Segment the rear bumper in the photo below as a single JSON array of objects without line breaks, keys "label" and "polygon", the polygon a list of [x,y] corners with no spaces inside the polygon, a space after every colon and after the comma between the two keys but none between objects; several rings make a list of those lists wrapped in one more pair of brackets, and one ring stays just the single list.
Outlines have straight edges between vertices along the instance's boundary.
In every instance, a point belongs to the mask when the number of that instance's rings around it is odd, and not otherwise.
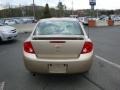
[{"label": "rear bumper", "polygon": [[67,59],[63,60],[53,60],[41,59],[37,59],[36,56],[32,55],[30,55],[24,52],[24,63],[26,68],[31,72],[42,73],[46,74],[47,73],[52,73],[49,71],[49,67],[47,67],[51,64],[57,64],[55,65],[60,64],[67,65],[67,69],[65,73],[68,74],[80,73],[88,71],[90,69],[93,59],[93,52],[86,55],[81,55],[79,59],[73,59],[65,60]]}]

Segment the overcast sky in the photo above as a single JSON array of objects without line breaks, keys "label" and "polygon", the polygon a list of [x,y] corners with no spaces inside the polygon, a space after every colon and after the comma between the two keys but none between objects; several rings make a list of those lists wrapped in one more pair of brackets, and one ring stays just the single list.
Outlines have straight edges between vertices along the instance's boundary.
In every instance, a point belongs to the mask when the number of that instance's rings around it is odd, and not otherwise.
[{"label": "overcast sky", "polygon": [[[97,3],[95,7],[97,9],[120,9],[120,0],[96,0],[96,4]],[[89,1],[90,0],[73,0],[73,5],[74,9],[86,9],[90,8]],[[13,5],[20,5],[18,4],[24,5],[28,5],[32,3],[32,0],[0,0],[0,7],[1,9],[1,4],[2,4],[6,5],[4,4],[9,3]],[[35,4],[43,6],[45,6],[46,3],[48,3],[50,7],[55,7],[57,4],[59,0],[39,0],[35,0]],[[66,5],[68,9],[71,9],[72,7],[72,0],[60,0],[61,1]]]}]

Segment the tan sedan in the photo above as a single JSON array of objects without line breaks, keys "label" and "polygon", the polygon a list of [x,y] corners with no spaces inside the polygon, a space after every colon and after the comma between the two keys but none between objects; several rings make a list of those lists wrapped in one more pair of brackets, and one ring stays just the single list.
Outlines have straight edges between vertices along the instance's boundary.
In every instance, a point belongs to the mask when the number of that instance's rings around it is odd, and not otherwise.
[{"label": "tan sedan", "polygon": [[48,19],[44,19],[40,20],[36,25],[35,28],[32,33],[29,37],[24,43],[23,55],[24,57],[24,63],[26,67],[30,72],[37,73],[58,73],[67,74],[80,73],[85,72],[89,70],[92,63],[93,53],[93,44],[91,40],[88,37],[84,29],[82,24],[76,19],[70,18],[52,18]]}]

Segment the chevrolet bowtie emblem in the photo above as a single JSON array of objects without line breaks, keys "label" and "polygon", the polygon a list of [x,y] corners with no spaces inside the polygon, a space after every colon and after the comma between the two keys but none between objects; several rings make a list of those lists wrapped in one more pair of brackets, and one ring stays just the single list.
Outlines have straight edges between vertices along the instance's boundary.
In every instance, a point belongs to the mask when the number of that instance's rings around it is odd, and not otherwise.
[{"label": "chevrolet bowtie emblem", "polygon": [[55,48],[59,48],[63,45],[59,45],[58,44],[54,45]]}]

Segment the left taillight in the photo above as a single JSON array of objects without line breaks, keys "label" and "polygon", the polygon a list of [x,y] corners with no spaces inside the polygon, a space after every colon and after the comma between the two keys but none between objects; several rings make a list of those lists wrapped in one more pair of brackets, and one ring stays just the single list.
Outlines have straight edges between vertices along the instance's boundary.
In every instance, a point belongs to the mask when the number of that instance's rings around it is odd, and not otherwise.
[{"label": "left taillight", "polygon": [[25,52],[35,54],[33,47],[30,41],[26,41],[28,42],[24,42],[24,50]]},{"label": "left taillight", "polygon": [[88,41],[87,40],[84,44],[81,54],[83,54],[90,53],[93,49],[93,43]]}]

